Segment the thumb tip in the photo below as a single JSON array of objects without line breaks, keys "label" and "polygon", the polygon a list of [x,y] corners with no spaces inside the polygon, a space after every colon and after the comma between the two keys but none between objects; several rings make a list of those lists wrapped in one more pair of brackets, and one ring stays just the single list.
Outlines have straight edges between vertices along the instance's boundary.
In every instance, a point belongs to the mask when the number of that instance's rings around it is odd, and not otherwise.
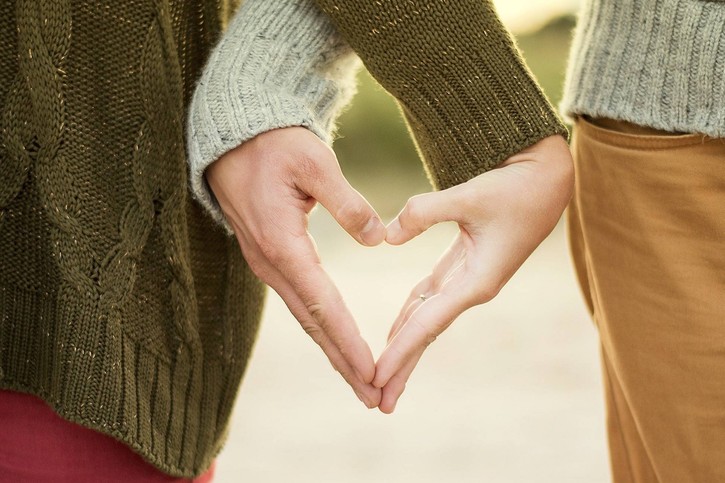
[{"label": "thumb tip", "polygon": [[400,223],[399,218],[395,218],[394,220],[390,222],[386,228],[386,242],[393,245],[397,245],[404,242],[403,235],[403,231]]},{"label": "thumb tip", "polygon": [[380,220],[376,217],[372,217],[368,222],[361,233],[360,237],[363,243],[368,246],[376,246],[386,240],[387,233],[386,228]]},{"label": "thumb tip", "polygon": [[372,386],[378,389],[382,389],[385,385],[387,382],[387,380],[376,373],[375,377],[371,383]]}]

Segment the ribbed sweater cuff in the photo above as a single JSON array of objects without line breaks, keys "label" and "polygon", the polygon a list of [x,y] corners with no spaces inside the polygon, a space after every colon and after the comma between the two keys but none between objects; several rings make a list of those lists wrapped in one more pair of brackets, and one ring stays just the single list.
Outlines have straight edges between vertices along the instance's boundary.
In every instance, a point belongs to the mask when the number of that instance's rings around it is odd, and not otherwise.
[{"label": "ribbed sweater cuff", "polygon": [[360,56],[370,72],[400,103],[434,186],[442,189],[465,181],[494,167],[504,160],[542,139],[555,134],[567,135],[567,131],[524,63],[510,35],[500,22],[490,1],[476,0],[435,1],[417,0],[390,0],[383,2],[364,0],[315,0],[333,20],[341,33]]},{"label": "ribbed sweater cuff", "polygon": [[212,52],[193,96],[188,117],[188,158],[192,193],[211,215],[231,233],[220,208],[204,177],[205,169],[225,153],[257,135],[276,128],[302,126],[311,130],[327,143],[331,143],[335,120],[355,92],[354,78],[359,62],[354,53],[339,36],[327,17],[309,0],[247,0],[240,8],[220,42]]}]

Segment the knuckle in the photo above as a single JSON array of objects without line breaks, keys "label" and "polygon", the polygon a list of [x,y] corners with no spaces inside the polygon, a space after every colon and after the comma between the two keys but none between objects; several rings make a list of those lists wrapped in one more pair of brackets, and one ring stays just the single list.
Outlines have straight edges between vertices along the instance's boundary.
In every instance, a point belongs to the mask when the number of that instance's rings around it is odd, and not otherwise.
[{"label": "knuckle", "polygon": [[561,191],[568,195],[567,199],[571,198],[570,197],[573,192],[575,183],[575,175],[574,166],[570,156],[561,165],[561,175],[560,182],[562,187]]},{"label": "knuckle", "polygon": [[320,146],[308,147],[299,153],[299,158],[295,162],[295,166],[298,176],[313,182],[320,182],[326,177],[326,166],[330,164],[329,160],[331,153],[327,145]]},{"label": "knuckle", "polygon": [[323,336],[323,332],[321,328],[317,325],[313,323],[301,323],[303,330],[320,346]]},{"label": "knuckle", "polygon": [[321,331],[320,327],[312,323],[301,323],[302,327],[307,334],[312,338],[316,340],[320,339]]},{"label": "knuckle", "polygon": [[437,339],[437,334],[426,326],[422,324],[418,318],[413,316],[410,320],[410,323],[417,327],[422,334],[424,335],[424,339],[423,339],[425,347],[426,347],[433,343]]},{"label": "knuckle", "polygon": [[268,273],[268,271],[264,263],[260,262],[258,259],[249,257],[246,260],[248,266],[251,270],[255,276],[262,280],[266,280]]},{"label": "knuckle", "polygon": [[416,195],[408,200],[403,211],[403,216],[401,217],[401,221],[410,227],[415,226],[419,226],[424,223],[426,212],[425,213],[424,199],[422,195]]},{"label": "knuckle", "polygon": [[275,262],[279,257],[279,251],[277,247],[273,244],[268,244],[264,243],[259,245],[260,251],[265,258],[271,262]]},{"label": "knuckle", "polygon": [[301,155],[296,166],[299,174],[306,178],[315,179],[319,179],[321,176],[321,170],[317,161],[316,157],[313,153],[305,152],[300,154]]},{"label": "knuckle", "polygon": [[290,152],[281,148],[276,144],[265,143],[264,145],[257,146],[253,156],[258,166],[262,169],[273,167],[277,170],[281,170],[281,172],[292,172],[298,164],[298,159]]},{"label": "knuckle", "polygon": [[323,308],[322,304],[318,303],[310,303],[305,306],[312,319],[316,321],[320,330],[324,323]]},{"label": "knuckle", "polygon": [[391,352],[395,354],[398,358],[402,359],[406,357],[406,353],[402,351],[399,347],[395,345],[391,345],[389,349]]},{"label": "knuckle", "polygon": [[489,302],[495,298],[500,292],[503,286],[503,283],[489,283],[480,287],[475,296],[474,301],[475,304],[484,304]]},{"label": "knuckle", "polygon": [[351,226],[362,229],[367,223],[371,215],[368,210],[368,208],[359,200],[351,197],[343,202],[338,212],[339,217]]},{"label": "knuckle", "polygon": [[259,249],[262,255],[269,261],[274,264],[284,261],[285,257],[285,251],[283,245],[279,243],[279,240],[273,240],[267,235],[262,235],[258,243]]}]

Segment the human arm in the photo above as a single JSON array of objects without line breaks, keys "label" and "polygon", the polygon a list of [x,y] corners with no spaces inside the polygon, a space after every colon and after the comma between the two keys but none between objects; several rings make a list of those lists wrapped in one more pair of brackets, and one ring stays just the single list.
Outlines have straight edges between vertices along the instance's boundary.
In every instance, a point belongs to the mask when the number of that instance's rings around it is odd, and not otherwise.
[{"label": "human arm", "polygon": [[395,245],[403,244],[439,222],[452,221],[458,224],[459,232],[452,244],[434,266],[432,272],[414,287],[391,328],[387,346],[378,360],[373,386],[384,389],[379,409],[389,414],[393,411],[413,370],[427,347],[462,313],[473,306],[486,303],[493,299],[533,251],[553,229],[572,195],[574,172],[566,141],[555,134],[514,155],[492,170],[446,190],[422,194],[411,198],[400,213],[388,226],[387,241]]},{"label": "human arm", "polygon": [[382,391],[369,385],[374,375],[374,360],[333,283],[322,268],[313,241],[307,232],[307,214],[319,200],[359,242],[372,246],[384,240],[384,228],[373,208],[345,181],[333,152],[329,149],[335,118],[354,91],[353,79],[358,61],[323,13],[307,0],[246,0],[209,59],[193,97],[188,120],[191,191],[214,218],[236,236],[248,264],[260,278],[278,292],[297,319],[367,406],[376,407]]},{"label": "human arm", "polygon": [[387,242],[401,244],[440,221],[457,221],[461,231],[430,274],[413,289],[391,330],[389,343],[377,363],[374,386],[383,388],[380,410],[392,413],[411,373],[426,348],[463,310],[491,300],[540,242],[550,233],[571,195],[574,173],[565,139],[567,132],[521,59],[510,35],[502,26],[490,1],[478,0],[443,1],[415,0],[315,0],[334,22],[376,79],[396,98],[412,132],[432,184],[443,191],[412,197],[397,219],[388,226]]},{"label": "human arm", "polygon": [[378,407],[382,392],[371,385],[375,370],[372,355],[342,297],[321,264],[314,241],[307,230],[308,215],[317,202],[323,205],[354,238],[366,245],[377,245],[384,239],[385,230],[372,208],[347,182],[341,172],[333,151],[308,130],[299,126],[267,131],[224,155],[208,169],[207,178],[253,272],[277,292],[306,332],[323,350],[333,366],[350,385],[364,404],[369,407]]},{"label": "human arm", "polygon": [[331,144],[337,117],[355,94],[355,75],[359,67],[359,60],[328,19],[308,0],[246,0],[231,19],[229,26],[211,53],[198,82],[190,105],[187,123],[187,141],[191,192],[211,216],[231,233],[223,213],[205,178],[207,168],[227,153],[258,135],[279,128],[302,126],[316,134],[324,144]]}]

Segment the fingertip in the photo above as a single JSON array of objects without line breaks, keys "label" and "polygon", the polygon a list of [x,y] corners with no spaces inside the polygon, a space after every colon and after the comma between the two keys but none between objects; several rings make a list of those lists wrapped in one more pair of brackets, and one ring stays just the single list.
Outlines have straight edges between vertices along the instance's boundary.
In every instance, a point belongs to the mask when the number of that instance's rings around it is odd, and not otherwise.
[{"label": "fingertip", "polygon": [[364,404],[367,409],[373,409],[379,406],[379,401],[376,405],[376,401],[373,399],[371,399],[366,395],[357,392],[355,393],[358,399]]},{"label": "fingertip", "polygon": [[395,409],[395,405],[391,406],[383,405],[381,402],[381,404],[378,408],[380,412],[384,414],[389,415],[393,413]]},{"label": "fingertip", "polygon": [[400,221],[398,217],[397,217],[389,223],[386,228],[386,234],[385,241],[392,245],[400,245],[406,241],[404,235]]},{"label": "fingertip", "polygon": [[381,389],[385,386],[388,381],[390,377],[388,376],[383,376],[377,373],[376,373],[374,378],[371,383],[373,387],[380,389]]},{"label": "fingertip", "polygon": [[371,384],[375,376],[375,369],[374,363],[370,369],[363,372],[356,368],[354,368],[355,374],[359,380],[365,384]]},{"label": "fingertip", "polygon": [[379,410],[385,414],[391,414],[395,411],[400,394],[395,395],[391,394],[391,391],[386,391],[384,390],[381,401],[379,405]]},{"label": "fingertip", "polygon": [[374,216],[368,222],[361,233],[360,237],[363,243],[368,246],[376,246],[386,240],[387,233],[386,228],[380,220],[380,219]]},{"label": "fingertip", "polygon": [[368,409],[373,409],[378,408],[382,400],[382,390],[377,388],[372,389],[374,390],[369,390],[365,397],[361,398],[362,402],[365,404]]},{"label": "fingertip", "polygon": [[367,409],[372,410],[378,408],[379,408],[379,402],[377,403],[373,401],[369,401],[366,405]]}]

